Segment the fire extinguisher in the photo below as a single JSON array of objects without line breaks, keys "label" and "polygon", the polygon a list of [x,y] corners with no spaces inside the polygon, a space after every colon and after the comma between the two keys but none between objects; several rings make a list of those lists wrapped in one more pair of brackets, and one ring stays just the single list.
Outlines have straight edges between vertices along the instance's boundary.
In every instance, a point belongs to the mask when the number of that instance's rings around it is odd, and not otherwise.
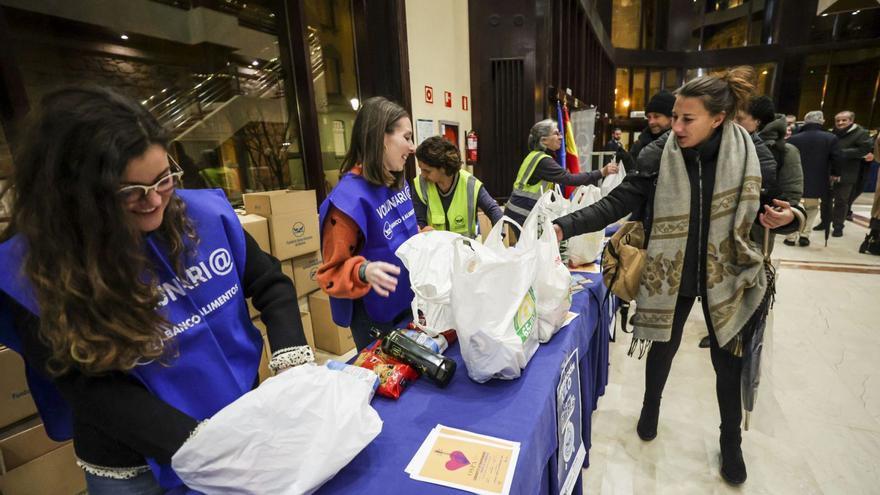
[{"label": "fire extinguisher", "polygon": [[475,130],[469,130],[466,135],[466,163],[469,165],[475,165],[478,161],[478,138],[477,134]]}]

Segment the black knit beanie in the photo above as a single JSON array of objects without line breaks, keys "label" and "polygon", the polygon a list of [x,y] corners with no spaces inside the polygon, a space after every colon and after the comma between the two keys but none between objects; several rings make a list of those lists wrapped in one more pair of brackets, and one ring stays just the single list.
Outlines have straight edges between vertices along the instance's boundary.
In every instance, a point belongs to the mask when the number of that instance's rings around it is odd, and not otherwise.
[{"label": "black knit beanie", "polygon": [[646,107],[646,114],[651,112],[658,113],[671,117],[675,100],[675,96],[671,93],[667,91],[661,91],[653,96]]},{"label": "black knit beanie", "polygon": [[750,101],[748,109],[749,114],[754,118],[760,121],[760,127],[762,128],[775,120],[775,108],[772,100],[766,96],[758,96]]}]

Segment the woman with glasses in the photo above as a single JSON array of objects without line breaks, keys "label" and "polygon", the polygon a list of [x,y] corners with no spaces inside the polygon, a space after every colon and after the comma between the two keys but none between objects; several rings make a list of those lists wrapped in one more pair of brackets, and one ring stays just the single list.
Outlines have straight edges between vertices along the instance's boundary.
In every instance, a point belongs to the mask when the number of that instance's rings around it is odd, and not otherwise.
[{"label": "woman with glasses", "polygon": [[183,485],[169,464],[173,455],[205,420],[256,386],[263,339],[249,318],[244,298],[249,297],[262,316],[273,355],[270,367],[277,371],[314,360],[304,336],[294,287],[275,259],[261,251],[255,241],[243,231],[229,203],[219,190],[177,190],[182,172],[166,153],[169,136],[141,105],[107,88],[65,88],[47,95],[15,163],[12,220],[0,243],[0,341],[22,354],[27,365],[30,388],[49,435],[56,440],[72,438],[79,465],[85,470],[89,494],[163,493]]},{"label": "woman with glasses", "polygon": [[523,223],[543,191],[551,189],[557,184],[564,186],[575,186],[597,184],[601,178],[618,172],[617,164],[609,163],[599,170],[575,174],[571,174],[559,164],[555,160],[550,154],[560,150],[562,143],[562,136],[555,120],[546,119],[535,123],[529,134],[528,141],[529,152],[521,163],[510,198],[505,208],[505,214],[519,223]]}]

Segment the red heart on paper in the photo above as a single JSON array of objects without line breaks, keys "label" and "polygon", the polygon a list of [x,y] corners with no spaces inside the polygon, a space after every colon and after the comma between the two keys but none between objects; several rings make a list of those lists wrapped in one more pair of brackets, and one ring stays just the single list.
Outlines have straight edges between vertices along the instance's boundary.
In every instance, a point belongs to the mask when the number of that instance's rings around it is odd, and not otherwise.
[{"label": "red heart on paper", "polygon": [[461,468],[465,466],[470,464],[470,462],[465,455],[465,454],[460,451],[454,451],[449,454],[450,460],[444,465],[448,470],[453,471]]}]

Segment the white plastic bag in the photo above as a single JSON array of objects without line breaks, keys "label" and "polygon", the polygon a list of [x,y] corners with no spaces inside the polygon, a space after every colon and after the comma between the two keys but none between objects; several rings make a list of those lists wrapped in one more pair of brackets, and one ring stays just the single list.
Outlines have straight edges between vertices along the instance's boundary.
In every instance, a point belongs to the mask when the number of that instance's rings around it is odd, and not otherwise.
[{"label": "white plastic bag", "polygon": [[[537,269],[533,287],[537,302],[538,325],[537,332],[539,342],[546,343],[559,330],[567,316],[571,305],[571,274],[562,261],[554,230],[548,216],[536,208],[532,210],[524,224],[519,244],[534,244],[537,255],[536,259]],[[539,205],[552,192],[548,192],[538,201]]]},{"label": "white plastic bag", "polygon": [[[573,266],[577,266],[594,262],[601,255],[604,231],[600,231],[579,235],[568,239],[568,256],[570,261]],[[570,212],[577,211],[593,204],[601,199],[601,194],[599,188],[591,186],[581,186],[572,194],[570,204]]]},{"label": "white plastic bag", "polygon": [[[455,327],[450,306],[451,275],[453,259],[453,241],[463,236],[447,231],[429,231],[412,237],[405,242],[394,253],[404,264],[409,272],[411,286],[415,296],[412,303],[413,321],[419,328],[433,337],[442,332]],[[425,317],[425,325],[419,325],[419,309]]]},{"label": "white plastic bag", "polygon": [[500,232],[506,222],[522,228],[512,220],[504,216],[492,229],[484,244],[462,238],[454,242],[454,261],[452,275],[451,304],[464,360],[470,379],[482,383],[492,378],[517,379],[538,347],[536,301],[532,286],[536,272],[536,249],[526,244],[508,248],[503,245]]},{"label": "white plastic bag", "polygon": [[626,171],[623,162],[617,163],[615,159],[614,163],[618,165],[618,174],[611,174],[603,178],[601,186],[601,195],[602,197],[606,196],[616,187],[621,183],[626,175]]},{"label": "white plastic bag", "polygon": [[172,457],[172,467],[189,488],[206,493],[251,494],[309,494],[315,491],[346,465],[381,432],[383,422],[369,403],[373,387],[356,377],[320,366],[301,365],[268,379],[256,389],[246,394],[214,415]]}]

